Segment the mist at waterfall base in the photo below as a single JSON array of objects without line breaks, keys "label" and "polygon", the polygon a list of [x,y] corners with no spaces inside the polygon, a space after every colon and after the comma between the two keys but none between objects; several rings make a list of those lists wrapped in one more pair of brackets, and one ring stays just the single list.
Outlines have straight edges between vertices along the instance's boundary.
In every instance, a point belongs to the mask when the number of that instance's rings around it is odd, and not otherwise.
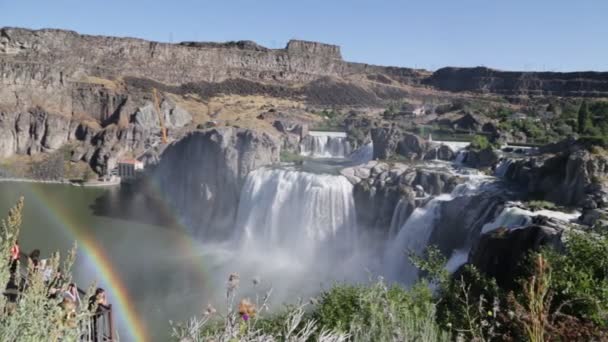
[{"label": "mist at waterfall base", "polygon": [[[45,184],[27,185],[2,183],[2,206],[7,209],[21,195],[26,195],[26,210],[21,240],[24,252],[40,247],[44,254],[56,250],[66,251],[74,240],[44,215],[44,204],[30,200],[43,192],[60,203],[76,227],[103,249],[118,276],[130,294],[133,307],[155,340],[165,341],[169,330],[169,320],[183,321],[194,315],[200,315],[208,303],[220,309],[225,303],[227,278],[232,273],[239,273],[241,280],[239,297],[261,295],[271,289],[271,309],[280,310],[283,303],[292,303],[314,296],[338,282],[368,282],[382,276],[389,281],[408,285],[417,279],[417,272],[407,259],[406,251],[421,252],[430,241],[433,230],[442,220],[441,209],[445,204],[457,201],[471,201],[472,195],[488,191],[487,185],[495,183],[495,178],[480,175],[470,170],[455,170],[446,162],[424,162],[425,167],[451,168],[451,172],[459,172],[466,180],[451,193],[431,197],[408,217],[396,206],[390,228],[386,226],[386,235],[380,235],[358,225],[352,184],[337,171],[343,167],[368,162],[371,158],[373,148],[369,144],[351,154],[350,158],[308,159],[301,165],[283,165],[256,169],[245,178],[239,200],[235,223],[229,238],[218,241],[201,235],[206,222],[201,222],[201,227],[185,227],[157,189],[146,184],[139,186],[122,186],[116,189],[95,189]],[[75,271],[78,284],[87,284],[96,279],[95,266],[85,258],[78,258]],[[465,244],[452,251],[447,269],[453,271],[466,261],[470,245]],[[471,216],[489,217],[485,224],[496,217],[470,212]],[[32,186],[38,189],[32,194],[27,192]],[[111,290],[111,286],[102,282],[102,286]],[[254,287],[253,278],[259,283]]]}]

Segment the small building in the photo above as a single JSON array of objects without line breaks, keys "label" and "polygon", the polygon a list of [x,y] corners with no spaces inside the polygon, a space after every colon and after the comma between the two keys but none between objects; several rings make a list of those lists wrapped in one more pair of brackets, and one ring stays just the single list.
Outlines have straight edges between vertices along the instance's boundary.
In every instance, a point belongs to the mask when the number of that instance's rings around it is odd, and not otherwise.
[{"label": "small building", "polygon": [[143,170],[144,166],[143,162],[132,158],[126,158],[118,161],[118,175],[124,180],[131,180],[135,178],[138,172]]}]

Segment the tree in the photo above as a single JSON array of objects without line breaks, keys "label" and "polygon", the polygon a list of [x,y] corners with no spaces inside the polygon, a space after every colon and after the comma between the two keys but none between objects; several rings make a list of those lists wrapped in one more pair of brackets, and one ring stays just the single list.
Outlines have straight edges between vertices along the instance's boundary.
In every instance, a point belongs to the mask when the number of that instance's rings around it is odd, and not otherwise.
[{"label": "tree", "polygon": [[578,133],[581,134],[588,134],[591,130],[593,126],[587,102],[583,101],[580,107],[578,114]]}]

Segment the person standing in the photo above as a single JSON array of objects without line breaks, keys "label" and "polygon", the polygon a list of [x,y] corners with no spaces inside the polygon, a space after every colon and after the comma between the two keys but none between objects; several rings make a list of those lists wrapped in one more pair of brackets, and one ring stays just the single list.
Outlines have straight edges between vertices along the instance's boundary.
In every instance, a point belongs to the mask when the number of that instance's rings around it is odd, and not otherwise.
[{"label": "person standing", "polygon": [[10,272],[12,275],[17,271],[17,267],[20,255],[20,248],[18,240],[16,240],[14,245],[11,247],[10,252]]},{"label": "person standing", "polygon": [[103,309],[102,305],[107,305],[106,295],[105,290],[101,288],[97,288],[94,295],[89,298],[88,305],[88,309],[92,315],[90,336],[90,340],[94,342],[100,341],[98,333],[99,333],[98,328],[99,316],[103,313]]}]

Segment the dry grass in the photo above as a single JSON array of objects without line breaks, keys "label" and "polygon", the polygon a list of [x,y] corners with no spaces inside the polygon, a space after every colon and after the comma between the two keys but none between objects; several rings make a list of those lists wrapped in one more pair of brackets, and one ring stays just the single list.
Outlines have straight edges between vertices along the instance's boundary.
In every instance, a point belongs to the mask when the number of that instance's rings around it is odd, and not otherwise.
[{"label": "dry grass", "polygon": [[123,81],[119,79],[115,80],[111,80],[98,77],[94,76],[85,76],[77,80],[78,82],[102,86],[106,88],[114,91],[118,91],[124,89]]},{"label": "dry grass", "polygon": [[193,125],[203,124],[209,121],[216,121],[219,126],[236,126],[254,129],[266,132],[272,134],[276,134],[277,132],[272,125],[273,118],[269,117],[266,119],[258,119],[259,115],[273,108],[278,112],[284,112],[288,116],[290,120],[304,122],[314,122],[320,120],[317,115],[307,112],[303,103],[289,99],[276,98],[258,95],[253,96],[227,95],[218,96],[204,101],[193,95],[180,96],[167,94],[168,97],[181,107],[191,113],[193,117]]}]

